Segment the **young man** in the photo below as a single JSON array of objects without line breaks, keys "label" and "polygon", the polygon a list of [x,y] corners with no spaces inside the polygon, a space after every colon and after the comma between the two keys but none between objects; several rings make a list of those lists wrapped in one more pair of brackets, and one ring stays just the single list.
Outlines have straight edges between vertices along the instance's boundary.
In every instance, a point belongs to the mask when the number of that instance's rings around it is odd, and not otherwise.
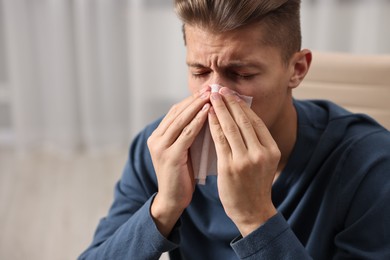
[{"label": "young man", "polygon": [[[123,175],[116,187],[115,199],[108,216],[100,222],[92,244],[79,259],[158,259],[162,252],[170,251],[171,259],[325,259],[340,258],[363,259],[390,259],[390,133],[368,117],[352,114],[329,102],[323,101],[314,102],[293,100],[292,91],[304,79],[311,62],[311,51],[301,49],[299,0],[224,0],[219,1],[197,0],[175,0],[176,11],[183,22],[189,72],[189,88],[194,95],[173,106],[164,118],[146,127],[133,142]],[[209,176],[205,185],[196,185],[190,149],[206,121],[209,126],[217,157],[217,176]],[[241,95],[254,97],[250,107],[242,100]],[[211,86],[215,84],[222,86],[218,92],[211,93]]]}]

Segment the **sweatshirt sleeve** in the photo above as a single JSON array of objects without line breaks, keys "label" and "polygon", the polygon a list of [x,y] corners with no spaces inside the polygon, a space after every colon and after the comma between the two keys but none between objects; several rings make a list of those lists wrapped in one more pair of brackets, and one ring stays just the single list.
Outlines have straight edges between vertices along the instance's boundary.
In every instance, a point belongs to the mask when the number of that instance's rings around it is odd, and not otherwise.
[{"label": "sweatshirt sleeve", "polygon": [[154,170],[146,144],[147,137],[149,136],[148,131],[143,131],[134,141],[130,149],[129,157],[121,178],[115,188],[115,194],[114,201],[107,216],[100,221],[94,235],[92,243],[79,257],[80,260],[85,259],[159,259],[162,253],[177,248],[179,241],[179,228],[177,224],[168,239],[161,235],[156,226],[151,216],[150,211],[151,204],[157,191],[157,185]]},{"label": "sweatshirt sleeve", "polygon": [[244,238],[239,237],[232,241],[231,245],[237,255],[241,259],[296,259],[311,259],[300,242],[295,235],[284,218],[281,213],[278,213],[256,230]]}]

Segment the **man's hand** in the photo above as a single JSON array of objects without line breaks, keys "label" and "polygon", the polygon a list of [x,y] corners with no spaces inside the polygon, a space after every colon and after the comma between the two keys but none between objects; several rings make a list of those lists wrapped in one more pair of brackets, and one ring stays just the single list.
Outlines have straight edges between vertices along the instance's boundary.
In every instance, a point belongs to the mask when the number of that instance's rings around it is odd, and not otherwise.
[{"label": "man's hand", "polygon": [[220,93],[212,93],[210,98],[212,105],[209,114],[209,123],[212,136],[215,143],[218,160],[218,189],[220,198],[226,213],[236,225],[243,236],[246,236],[276,214],[276,210],[272,203],[271,196],[272,183],[277,169],[281,154],[275,141],[261,119],[232,91],[225,87],[220,90]]},{"label": "man's hand", "polygon": [[205,122],[207,117],[210,106],[209,102],[210,90],[208,86],[198,93],[173,106],[157,128],[152,134],[148,140],[148,145],[157,177],[158,183],[158,192],[151,206],[151,214],[159,230],[164,236],[168,236],[184,209],[188,206],[191,201],[195,184],[191,163],[189,156],[189,149]]}]

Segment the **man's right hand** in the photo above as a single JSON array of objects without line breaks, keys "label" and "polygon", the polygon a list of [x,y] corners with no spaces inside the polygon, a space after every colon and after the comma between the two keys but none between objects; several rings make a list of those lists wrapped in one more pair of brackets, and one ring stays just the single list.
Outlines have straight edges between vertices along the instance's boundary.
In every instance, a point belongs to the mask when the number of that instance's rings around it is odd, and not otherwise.
[{"label": "man's right hand", "polygon": [[158,183],[158,192],[151,206],[151,214],[161,234],[167,237],[183,211],[191,201],[195,185],[195,182],[189,154],[189,149],[207,119],[209,108],[210,88],[206,87],[194,95],[173,106],[157,128],[152,134],[148,140],[148,145],[157,177]]}]

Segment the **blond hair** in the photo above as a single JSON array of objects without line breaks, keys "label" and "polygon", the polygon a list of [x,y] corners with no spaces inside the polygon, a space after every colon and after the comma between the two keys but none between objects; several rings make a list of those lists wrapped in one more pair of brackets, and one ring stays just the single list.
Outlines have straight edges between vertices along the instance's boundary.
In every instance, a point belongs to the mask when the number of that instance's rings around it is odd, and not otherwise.
[{"label": "blond hair", "polygon": [[280,48],[283,61],[288,62],[291,56],[301,48],[300,6],[300,0],[175,0],[175,11],[183,23],[184,41],[185,39],[185,24],[189,25],[198,26],[215,33],[220,33],[237,29],[246,25],[257,23],[261,23],[265,33],[262,43]]}]

